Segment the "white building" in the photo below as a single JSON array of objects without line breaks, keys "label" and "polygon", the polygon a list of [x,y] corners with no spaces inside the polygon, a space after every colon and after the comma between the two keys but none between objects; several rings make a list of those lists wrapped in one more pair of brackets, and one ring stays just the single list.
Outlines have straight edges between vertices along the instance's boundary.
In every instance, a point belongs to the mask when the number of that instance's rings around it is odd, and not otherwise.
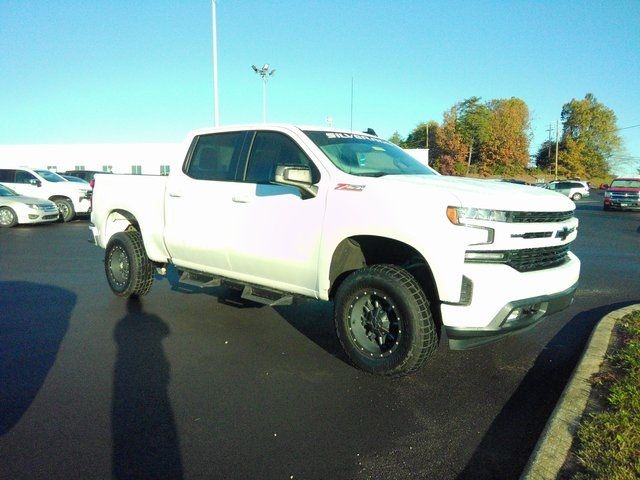
[{"label": "white building", "polygon": [[182,143],[147,143],[143,144],[64,144],[22,145],[0,145],[0,166],[5,167],[27,166],[33,168],[44,168],[59,172],[76,169],[106,171],[110,171],[114,173],[143,174],[167,174],[172,167],[181,164],[186,150]]}]

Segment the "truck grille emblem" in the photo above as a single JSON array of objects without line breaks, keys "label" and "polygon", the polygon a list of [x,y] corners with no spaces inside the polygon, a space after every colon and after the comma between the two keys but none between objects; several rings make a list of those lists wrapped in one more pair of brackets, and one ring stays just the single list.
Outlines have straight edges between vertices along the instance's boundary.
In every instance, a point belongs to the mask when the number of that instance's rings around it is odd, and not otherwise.
[{"label": "truck grille emblem", "polygon": [[558,231],[555,236],[556,238],[560,238],[562,241],[566,240],[569,235],[575,231],[575,227],[573,228],[564,227],[563,229]]}]

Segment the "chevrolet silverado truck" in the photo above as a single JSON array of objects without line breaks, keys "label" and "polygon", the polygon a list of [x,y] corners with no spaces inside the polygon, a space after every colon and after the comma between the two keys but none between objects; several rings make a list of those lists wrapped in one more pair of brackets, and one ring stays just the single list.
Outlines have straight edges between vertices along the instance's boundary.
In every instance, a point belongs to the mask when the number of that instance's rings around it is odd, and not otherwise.
[{"label": "chevrolet silverado truck", "polygon": [[617,209],[624,210],[640,210],[640,178],[615,178],[604,193],[603,208],[605,210]]},{"label": "chevrolet silverado truck", "polygon": [[579,279],[580,262],[570,249],[579,229],[573,201],[562,195],[534,187],[441,176],[393,144],[376,136],[332,129],[263,124],[193,131],[185,141],[183,158],[177,159],[168,176],[96,175],[90,230],[96,245],[105,249],[104,267],[109,287],[118,296],[145,295],[151,288],[155,272],[163,274],[171,264],[185,284],[204,286],[226,284],[241,288],[243,298],[271,305],[285,305],[298,296],[333,302],[336,333],[351,363],[367,372],[396,377],[417,371],[433,353],[443,337],[454,350],[478,346],[533,326],[544,317],[570,305]]}]

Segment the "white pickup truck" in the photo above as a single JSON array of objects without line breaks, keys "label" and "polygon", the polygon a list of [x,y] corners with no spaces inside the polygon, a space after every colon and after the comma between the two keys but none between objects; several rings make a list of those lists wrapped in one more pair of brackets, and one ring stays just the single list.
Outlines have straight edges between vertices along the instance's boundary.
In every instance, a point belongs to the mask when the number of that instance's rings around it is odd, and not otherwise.
[{"label": "white pickup truck", "polygon": [[204,286],[226,283],[243,288],[243,297],[271,305],[289,304],[294,296],[333,301],[336,332],[351,362],[369,372],[393,377],[416,371],[431,356],[444,332],[452,349],[471,348],[528,328],[547,315],[569,306],[579,279],[580,260],[569,250],[578,228],[574,202],[564,196],[540,188],[442,176],[387,141],[371,135],[321,128],[261,124],[194,131],[186,138],[184,158],[172,168],[169,177],[110,175],[96,176],[90,228],[96,245],[105,249],[105,272],[112,291],[119,296],[144,295],[150,290],[155,270],[163,274],[170,263],[180,272],[182,283]]}]

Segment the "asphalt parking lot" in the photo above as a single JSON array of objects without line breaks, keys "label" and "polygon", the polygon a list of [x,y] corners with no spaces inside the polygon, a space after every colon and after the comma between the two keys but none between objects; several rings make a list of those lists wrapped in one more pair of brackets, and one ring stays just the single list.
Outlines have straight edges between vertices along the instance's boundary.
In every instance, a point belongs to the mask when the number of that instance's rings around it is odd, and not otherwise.
[{"label": "asphalt parking lot", "polygon": [[527,333],[475,350],[454,353],[442,345],[428,366],[412,377],[392,381],[363,374],[346,363],[332,328],[331,304],[306,301],[286,307],[268,308],[240,301],[233,291],[222,288],[194,291],[177,286],[174,277],[157,279],[150,293],[137,303],[113,296],[104,277],[102,251],[89,243],[88,221],[0,230],[0,478],[72,478],[397,479],[420,478],[459,479],[510,479],[518,477],[597,320],[610,311],[640,301],[640,212],[602,212],[600,195],[578,202],[579,236],[572,249],[582,260],[581,284],[573,305]]}]

